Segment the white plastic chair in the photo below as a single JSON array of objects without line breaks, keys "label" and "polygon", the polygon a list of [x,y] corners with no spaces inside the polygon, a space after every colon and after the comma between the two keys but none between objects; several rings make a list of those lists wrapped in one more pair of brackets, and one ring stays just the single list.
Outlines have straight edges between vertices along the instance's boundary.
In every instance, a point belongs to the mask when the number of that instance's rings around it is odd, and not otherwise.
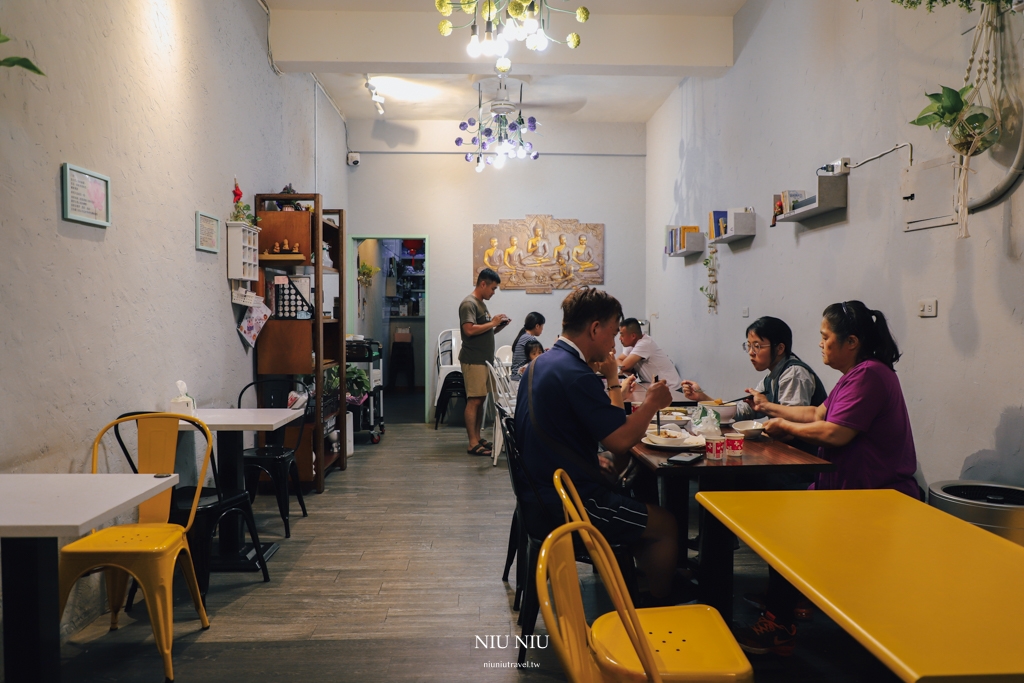
[{"label": "white plastic chair", "polygon": [[513,353],[513,348],[509,345],[504,345],[496,349],[495,356],[504,366],[510,366],[512,361]]}]

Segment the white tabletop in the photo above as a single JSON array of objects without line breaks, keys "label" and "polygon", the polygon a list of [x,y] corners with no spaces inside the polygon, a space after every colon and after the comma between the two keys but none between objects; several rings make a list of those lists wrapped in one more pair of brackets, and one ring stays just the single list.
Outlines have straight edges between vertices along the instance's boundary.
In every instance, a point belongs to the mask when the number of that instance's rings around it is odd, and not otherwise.
[{"label": "white tabletop", "polygon": [[91,529],[163,491],[175,486],[179,480],[177,473],[165,478],[148,474],[0,474],[0,537],[80,537]]},{"label": "white tabletop", "polygon": [[[195,417],[205,423],[211,431],[273,431],[303,416],[305,411],[285,408],[243,408],[241,409],[197,409]],[[182,430],[195,430],[194,426],[187,422],[182,421],[178,423]]]}]

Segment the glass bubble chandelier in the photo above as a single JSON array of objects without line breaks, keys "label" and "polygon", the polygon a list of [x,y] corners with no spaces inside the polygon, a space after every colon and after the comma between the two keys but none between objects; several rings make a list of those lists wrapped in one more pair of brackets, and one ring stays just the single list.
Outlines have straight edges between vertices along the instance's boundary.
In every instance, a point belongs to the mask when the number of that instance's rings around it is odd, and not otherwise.
[{"label": "glass bubble chandelier", "polygon": [[[528,50],[543,52],[551,42],[567,45],[571,49],[578,48],[582,40],[577,32],[570,32],[563,41],[552,37],[554,29],[551,19],[551,12],[575,15],[576,22],[583,23],[589,19],[590,13],[586,7],[581,6],[574,10],[552,7],[552,0],[435,0],[435,6],[444,18],[437,27],[442,36],[450,36],[455,29],[471,27],[471,35],[466,49],[469,56],[475,59],[481,56],[496,59],[495,69],[506,74],[511,68],[511,59],[507,56],[512,43],[523,42]],[[466,23],[456,26],[451,19],[456,9],[473,17]],[[479,29],[481,23],[485,29],[482,36]]]},{"label": "glass bubble chandelier", "polygon": [[475,170],[479,173],[489,166],[500,169],[511,159],[536,159],[540,156],[530,141],[524,139],[524,134],[535,132],[539,124],[534,116],[524,118],[521,109],[522,85],[520,89],[520,108],[518,114],[508,98],[507,87],[503,77],[499,73],[499,85],[497,97],[489,103],[489,111],[485,113],[482,97],[482,89],[478,83],[478,118],[470,118],[459,123],[459,128],[469,139],[461,135],[455,139],[456,146],[473,145],[475,150],[465,153],[466,162],[476,162]]}]

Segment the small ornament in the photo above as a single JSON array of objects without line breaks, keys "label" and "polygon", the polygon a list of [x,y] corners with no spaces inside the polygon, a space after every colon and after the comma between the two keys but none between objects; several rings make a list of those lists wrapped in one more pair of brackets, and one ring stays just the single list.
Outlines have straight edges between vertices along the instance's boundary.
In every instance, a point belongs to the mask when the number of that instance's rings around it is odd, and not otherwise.
[{"label": "small ornament", "polygon": [[279,242],[275,242],[274,244],[273,253],[280,253],[281,251],[281,246]]},{"label": "small ornament", "polygon": [[[300,244],[297,242],[295,242],[292,249],[292,253],[298,254],[300,251]],[[286,240],[286,244],[287,246],[287,242]]]},{"label": "small ornament", "polygon": [[287,238],[286,237],[283,241],[283,251],[288,253],[289,249],[290,251],[289,242]]}]

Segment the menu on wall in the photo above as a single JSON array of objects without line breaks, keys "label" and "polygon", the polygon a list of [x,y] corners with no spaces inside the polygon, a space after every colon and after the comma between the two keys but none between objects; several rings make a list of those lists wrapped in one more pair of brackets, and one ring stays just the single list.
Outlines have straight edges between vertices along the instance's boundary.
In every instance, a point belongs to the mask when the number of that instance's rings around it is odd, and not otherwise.
[{"label": "menu on wall", "polygon": [[106,226],[110,224],[110,215],[108,203],[109,195],[109,178],[68,164],[63,164],[63,219],[98,225]]}]

